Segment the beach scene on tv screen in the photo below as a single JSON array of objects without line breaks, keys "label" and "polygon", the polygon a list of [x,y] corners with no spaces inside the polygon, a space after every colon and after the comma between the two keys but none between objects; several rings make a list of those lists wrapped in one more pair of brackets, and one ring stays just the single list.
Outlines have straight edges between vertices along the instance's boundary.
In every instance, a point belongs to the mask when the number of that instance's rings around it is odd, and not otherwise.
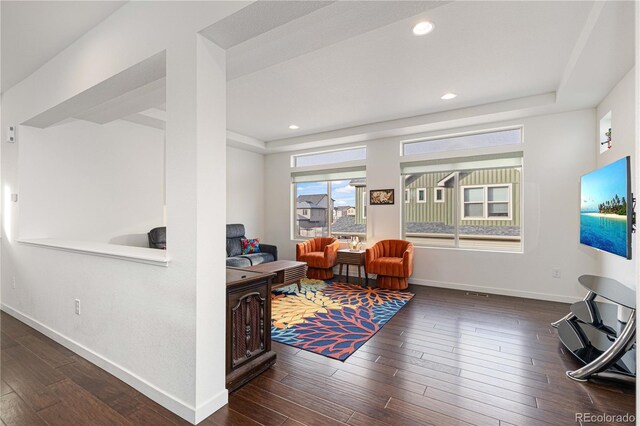
[{"label": "beach scene on tv screen", "polygon": [[624,158],[609,165],[583,176],[581,182],[580,242],[598,249],[622,256],[627,258],[627,160]]}]

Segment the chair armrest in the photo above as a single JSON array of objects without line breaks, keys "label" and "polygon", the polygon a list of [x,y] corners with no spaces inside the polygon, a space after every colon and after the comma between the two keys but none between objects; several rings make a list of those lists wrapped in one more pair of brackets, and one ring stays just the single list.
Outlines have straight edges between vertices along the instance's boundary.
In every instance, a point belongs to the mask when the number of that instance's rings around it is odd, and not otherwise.
[{"label": "chair armrest", "polygon": [[306,240],[308,241],[301,242],[296,244],[296,260],[299,260],[300,256],[305,254],[309,252],[310,246],[310,240]]},{"label": "chair armrest", "polygon": [[273,245],[260,243],[260,250],[263,252],[272,254],[274,257],[274,261],[278,260],[277,251],[277,246]]},{"label": "chair armrest", "polygon": [[366,249],[365,258],[365,262],[367,270],[368,269],[371,262],[375,261],[379,256],[380,258],[382,253],[380,247],[378,243],[377,243],[373,245],[373,246]]},{"label": "chair armrest", "polygon": [[332,243],[325,246],[324,251],[324,256],[327,261],[327,262],[331,267],[335,266],[337,259],[337,252],[339,248],[340,244],[337,240]]},{"label": "chair armrest", "polygon": [[413,262],[414,248],[413,244],[410,244],[407,248],[403,254],[403,267],[405,276],[408,277],[412,275],[413,271]]}]

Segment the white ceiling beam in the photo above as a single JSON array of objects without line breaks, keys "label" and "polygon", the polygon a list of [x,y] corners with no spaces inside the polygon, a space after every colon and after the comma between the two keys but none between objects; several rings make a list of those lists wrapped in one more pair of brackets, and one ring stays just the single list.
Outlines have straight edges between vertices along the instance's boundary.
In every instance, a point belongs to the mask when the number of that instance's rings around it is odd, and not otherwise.
[{"label": "white ceiling beam", "polygon": [[603,1],[595,1],[580,33],[565,67],[563,73],[562,77],[557,89],[558,99],[562,99],[567,85],[576,68],[578,62],[583,53],[589,39],[595,27],[603,9],[606,3]]},{"label": "white ceiling beam", "polygon": [[231,146],[240,149],[253,152],[264,154],[266,153],[266,147],[265,142],[249,136],[243,135],[239,133],[227,130],[227,146]]}]

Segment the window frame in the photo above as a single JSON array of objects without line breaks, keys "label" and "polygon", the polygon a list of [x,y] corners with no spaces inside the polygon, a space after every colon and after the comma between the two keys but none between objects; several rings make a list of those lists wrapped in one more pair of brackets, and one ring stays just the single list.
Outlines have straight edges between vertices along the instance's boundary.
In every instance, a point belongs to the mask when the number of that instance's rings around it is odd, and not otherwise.
[{"label": "window frame", "polygon": [[[358,146],[354,146],[342,148],[324,150],[322,151],[307,152],[298,154],[291,155],[290,160],[290,167],[293,169],[319,168],[321,169],[329,167],[333,165],[340,165],[342,166],[346,164],[353,163],[365,162],[367,157],[367,145],[360,145]],[[358,151],[360,150],[364,150],[364,158],[351,159],[340,161],[333,161],[307,165],[298,165],[298,159],[337,153],[343,153],[350,151]]]},{"label": "window frame", "polygon": [[[427,188],[416,188],[416,203],[420,204],[424,204],[427,203],[428,198],[427,195]],[[424,198],[421,202],[420,197],[420,193],[424,194]]]},{"label": "window frame", "polygon": [[[440,187],[435,187],[434,190],[434,203],[445,203],[445,194],[444,189],[446,188]],[[438,199],[438,193],[442,194],[441,195],[440,199]]]},{"label": "window frame", "polygon": [[[471,185],[460,185],[460,221],[471,221],[475,220],[490,221],[496,220],[513,221],[513,208],[512,185],[511,183],[505,183],[501,184]],[[476,188],[483,188],[483,198],[482,202],[483,210],[483,216],[465,216],[465,204],[480,204],[480,202],[466,202],[464,198],[466,188],[467,189],[473,189]],[[488,201],[488,194],[489,188],[508,188],[507,195],[508,193],[507,201]],[[504,203],[507,203],[508,216],[489,216],[488,204]]]},{"label": "window frame", "polygon": [[[317,238],[320,236],[305,236],[300,234],[300,229],[298,217],[297,199],[299,195],[297,189],[297,184],[302,182],[292,182],[291,187],[293,214],[291,224],[291,236],[292,240],[308,240],[313,238]],[[334,233],[332,226],[334,211],[335,207],[332,201],[332,183],[337,180],[319,180],[306,182],[319,183],[326,184],[327,190],[326,194],[322,194],[328,197],[328,207],[325,215],[326,225],[326,236],[322,233],[321,237],[333,237]],[[367,191],[365,190],[362,195],[363,199],[362,209],[363,217],[366,221],[366,201]],[[368,229],[368,221],[365,225],[365,233],[353,232],[353,234],[359,236],[362,240],[366,240]],[[302,209],[308,211],[310,219],[313,208]],[[337,235],[343,235],[346,233],[336,232]],[[353,207],[357,216],[357,208],[353,205]],[[338,241],[345,241],[340,239]]]},{"label": "window frame", "polygon": [[366,205],[367,199],[367,192],[365,189],[362,194],[362,215],[363,219],[367,219],[367,208],[366,210],[367,203]]},{"label": "window frame", "polygon": [[[521,125],[514,125],[489,129],[475,130],[466,132],[450,133],[439,135],[402,140],[401,142],[400,157],[422,157],[456,152],[461,151],[468,151],[492,149],[500,149],[506,152],[510,151],[516,147],[516,150],[521,150],[524,143],[524,127]],[[452,139],[494,134],[509,131],[519,131],[519,142],[515,143],[488,145],[472,147],[465,147],[450,149],[440,149],[432,151],[411,153],[407,153],[406,147],[410,145],[427,142],[444,141]]]}]

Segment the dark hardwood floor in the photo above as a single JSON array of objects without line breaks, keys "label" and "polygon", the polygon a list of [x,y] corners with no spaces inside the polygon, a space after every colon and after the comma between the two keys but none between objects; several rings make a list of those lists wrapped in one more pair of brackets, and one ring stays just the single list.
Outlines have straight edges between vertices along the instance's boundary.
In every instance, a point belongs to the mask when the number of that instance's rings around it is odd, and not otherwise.
[{"label": "dark hardwood floor", "polygon": [[[461,291],[411,286],[416,296],[376,335],[344,363],[277,343],[273,345],[278,354],[277,364],[252,382],[230,395],[230,404],[200,423],[204,425],[382,425],[445,425],[464,424],[497,425],[577,424],[574,417],[577,412],[617,414],[635,413],[635,388],[603,383],[580,383],[569,380],[564,374],[567,369],[575,369],[578,365],[562,347],[549,323],[566,314],[569,305],[501,296],[473,296]],[[1,320],[1,392],[0,417],[3,425],[171,425],[187,423],[117,379],[22,323],[3,313]]]}]

